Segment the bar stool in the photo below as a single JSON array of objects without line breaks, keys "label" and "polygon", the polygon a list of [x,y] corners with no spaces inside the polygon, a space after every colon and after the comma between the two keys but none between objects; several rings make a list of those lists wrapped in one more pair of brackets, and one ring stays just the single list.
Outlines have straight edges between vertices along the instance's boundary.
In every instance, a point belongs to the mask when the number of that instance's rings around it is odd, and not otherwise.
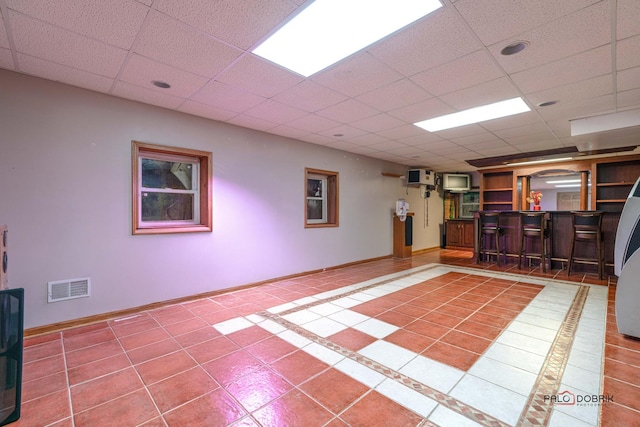
[{"label": "bar stool", "polygon": [[[546,273],[546,258],[549,258],[549,267],[551,268],[550,252],[548,248],[548,243],[549,231],[547,227],[546,212],[540,211],[522,211],[520,214],[520,245],[518,255],[518,268],[521,269],[522,258],[524,253],[525,260],[532,257],[539,258],[541,263],[542,271]],[[527,246],[532,243],[539,241],[540,253],[527,253]]]},{"label": "bar stool", "polygon": [[506,250],[500,248],[500,237],[504,235],[504,229],[500,227],[500,212],[487,212],[479,212],[479,244],[477,261],[478,265],[483,255],[487,256],[496,255],[498,267],[500,264],[500,253],[503,252],[505,256],[505,263],[506,261]]},{"label": "bar stool", "polygon": [[[602,221],[603,211],[572,211],[572,232],[571,244],[568,262],[568,275],[570,275],[574,261],[583,262],[597,262],[598,268],[599,279],[603,280],[604,262],[604,249],[602,239]],[[585,243],[590,242],[595,243],[596,254],[595,258],[574,257],[576,243]]]}]

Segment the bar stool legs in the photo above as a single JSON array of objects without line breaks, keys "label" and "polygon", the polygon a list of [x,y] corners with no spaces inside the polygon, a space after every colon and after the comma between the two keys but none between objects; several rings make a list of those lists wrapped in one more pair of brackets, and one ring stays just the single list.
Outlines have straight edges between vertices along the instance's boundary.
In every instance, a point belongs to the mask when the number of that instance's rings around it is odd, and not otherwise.
[{"label": "bar stool legs", "polygon": [[[581,262],[597,262],[599,279],[603,281],[604,275],[604,249],[602,239],[602,217],[605,212],[599,211],[575,211],[570,213],[572,214],[572,234],[568,264],[568,269],[567,274],[570,275],[575,261]],[[575,257],[575,253],[576,243],[581,243],[591,242],[595,244],[596,258]]]},{"label": "bar stool legs", "polygon": [[[500,226],[500,212],[481,212],[479,225],[480,231],[477,261],[478,265],[483,257],[483,256],[487,257],[491,255],[496,255],[497,265],[500,266],[500,256],[501,252],[504,252],[506,263],[506,252],[504,248],[501,248],[500,241],[500,237],[504,235],[504,231]],[[493,241],[494,250],[490,246]]]},{"label": "bar stool legs", "polygon": [[[533,212],[526,211],[520,213],[520,243],[518,255],[518,268],[522,269],[522,262],[523,254],[526,261],[528,255],[536,256],[540,256],[542,270],[546,273],[546,260],[549,256],[549,265],[551,269],[551,263],[549,253],[547,246],[548,242],[549,232],[546,226],[546,212],[539,211]],[[527,254],[527,243],[537,241],[539,241],[540,249],[540,254]]]}]

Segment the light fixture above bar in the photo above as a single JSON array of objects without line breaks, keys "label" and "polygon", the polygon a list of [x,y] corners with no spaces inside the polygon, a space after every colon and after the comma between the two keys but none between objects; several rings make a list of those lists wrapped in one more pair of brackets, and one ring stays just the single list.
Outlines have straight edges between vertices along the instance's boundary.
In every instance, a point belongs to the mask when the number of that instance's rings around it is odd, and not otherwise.
[{"label": "light fixture above bar", "polygon": [[563,184],[576,183],[580,183],[581,181],[581,179],[567,179],[565,180],[558,180],[544,181],[548,184]]},{"label": "light fixture above bar", "polygon": [[571,160],[574,158],[570,157],[563,157],[565,158],[560,158],[548,159],[529,161],[513,163],[507,163],[506,166],[514,166],[529,165],[534,164],[549,163],[563,161]]},{"label": "light fixture above bar", "polygon": [[316,0],[253,50],[253,53],[288,69],[307,77],[370,45],[375,42],[423,17],[442,6],[439,0]]},{"label": "light fixture above bar", "polygon": [[452,128],[485,121],[508,116],[530,111],[529,107],[522,98],[518,97],[482,106],[476,107],[450,114],[418,122],[413,124],[430,132],[434,132]]}]

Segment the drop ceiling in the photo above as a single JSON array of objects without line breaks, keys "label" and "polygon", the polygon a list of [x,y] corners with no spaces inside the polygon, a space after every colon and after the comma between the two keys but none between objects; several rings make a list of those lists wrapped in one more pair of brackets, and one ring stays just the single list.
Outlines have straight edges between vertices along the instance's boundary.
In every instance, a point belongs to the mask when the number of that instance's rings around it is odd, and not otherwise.
[{"label": "drop ceiling", "polygon": [[[627,128],[618,143],[615,133],[572,138],[570,120],[640,109],[640,0],[442,0],[443,7],[409,26],[307,79],[251,54],[251,50],[309,3],[302,0],[107,0],[0,0],[0,68],[30,75],[202,117],[406,165],[425,165],[437,171],[470,171],[476,169],[465,161],[578,146],[594,150],[640,143],[640,127]],[[414,122],[518,96],[523,97],[533,111],[504,118],[433,133],[415,127]],[[529,47],[516,55],[504,56],[499,51],[516,41],[526,41]],[[153,80],[171,84],[167,90],[152,85]],[[539,107],[539,103],[557,101],[553,106]]]}]

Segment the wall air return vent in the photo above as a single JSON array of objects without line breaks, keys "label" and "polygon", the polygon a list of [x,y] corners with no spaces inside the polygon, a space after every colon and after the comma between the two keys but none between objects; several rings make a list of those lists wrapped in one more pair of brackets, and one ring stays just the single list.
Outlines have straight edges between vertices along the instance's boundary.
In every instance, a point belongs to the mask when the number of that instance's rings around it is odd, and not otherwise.
[{"label": "wall air return vent", "polygon": [[90,278],[80,278],[78,279],[74,279],[48,282],[48,303],[85,297],[90,297]]}]

